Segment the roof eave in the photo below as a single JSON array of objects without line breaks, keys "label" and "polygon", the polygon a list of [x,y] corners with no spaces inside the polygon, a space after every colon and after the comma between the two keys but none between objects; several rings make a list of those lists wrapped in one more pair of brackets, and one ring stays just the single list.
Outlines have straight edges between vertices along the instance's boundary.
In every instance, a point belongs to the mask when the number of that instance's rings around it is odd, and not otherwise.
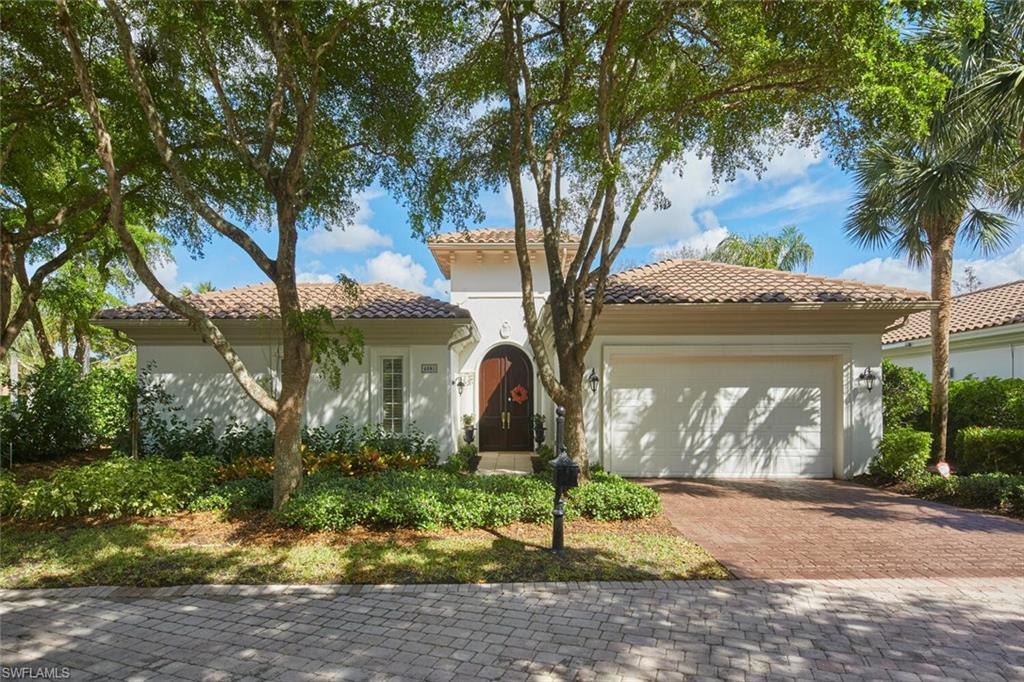
[{"label": "roof eave", "polygon": [[939,302],[927,300],[924,301],[778,301],[751,302],[747,301],[691,302],[606,302],[603,307],[661,306],[665,307],[694,309],[724,306],[736,307],[745,306],[756,309],[767,307],[782,310],[812,310],[816,309],[859,310],[914,312],[937,309]]}]

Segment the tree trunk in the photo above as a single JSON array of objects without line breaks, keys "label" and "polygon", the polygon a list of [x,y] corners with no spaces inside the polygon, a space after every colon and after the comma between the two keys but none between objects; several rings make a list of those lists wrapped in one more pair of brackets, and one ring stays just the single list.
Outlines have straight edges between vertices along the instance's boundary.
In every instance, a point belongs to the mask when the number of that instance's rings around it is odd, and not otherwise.
[{"label": "tree trunk", "polygon": [[87,369],[87,360],[89,352],[89,345],[88,336],[83,325],[78,322],[73,322],[73,330],[75,342],[74,359],[78,363],[84,375]]},{"label": "tree trunk", "polygon": [[951,302],[951,286],[953,267],[952,259],[955,235],[950,234],[937,237],[931,244],[931,297],[939,302],[939,307],[931,312],[932,356],[932,390],[931,405],[932,455],[938,461],[945,461],[947,450],[949,367],[949,337]]},{"label": "tree trunk", "polygon": [[589,478],[589,456],[586,440],[586,434],[583,410],[583,392],[581,368],[585,366],[583,362],[560,363],[560,383],[565,389],[565,399],[562,405],[565,409],[565,442],[569,455],[580,468],[580,476],[583,481]]},{"label": "tree trunk", "polygon": [[38,307],[34,307],[32,312],[31,319],[36,339],[44,362],[50,361],[54,356],[54,351],[46,332]]},{"label": "tree trunk", "polygon": [[14,276],[14,257],[13,248],[7,235],[3,233],[0,237],[0,328],[6,328],[11,313],[12,291]]}]

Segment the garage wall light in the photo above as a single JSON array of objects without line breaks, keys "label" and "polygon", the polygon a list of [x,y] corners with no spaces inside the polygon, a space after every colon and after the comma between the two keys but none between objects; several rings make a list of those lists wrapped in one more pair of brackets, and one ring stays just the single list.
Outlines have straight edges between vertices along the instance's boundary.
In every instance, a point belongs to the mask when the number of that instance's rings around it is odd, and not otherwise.
[{"label": "garage wall light", "polygon": [[592,367],[589,373],[586,378],[586,381],[589,386],[592,393],[596,394],[600,383],[600,379],[595,369]]}]

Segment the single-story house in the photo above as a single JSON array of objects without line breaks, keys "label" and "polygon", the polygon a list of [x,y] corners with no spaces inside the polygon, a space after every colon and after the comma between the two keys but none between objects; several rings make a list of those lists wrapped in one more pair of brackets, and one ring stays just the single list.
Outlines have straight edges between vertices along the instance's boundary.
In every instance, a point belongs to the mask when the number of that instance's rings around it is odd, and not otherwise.
[{"label": "single-story house", "polygon": [[[614,274],[608,284],[605,304],[587,360],[586,413],[589,456],[610,471],[633,476],[752,477],[849,477],[865,471],[881,435],[880,338],[893,324],[934,305],[924,293],[885,286],[691,260],[667,260]],[[417,428],[437,440],[444,454],[460,443],[462,415],[473,415],[481,451],[529,451],[533,445],[529,418],[537,412],[553,423],[554,406],[542,388],[523,320],[520,277],[510,228],[440,234],[427,244],[451,287],[449,303],[380,283],[363,285],[357,306],[334,305],[341,293],[331,284],[301,284],[302,301],[330,306],[365,333],[365,360],[346,367],[339,391],[313,377],[305,417],[309,426],[332,425],[344,416],[358,424],[379,422],[391,430]],[[157,302],[150,302],[103,311],[96,322],[125,334],[137,344],[140,372],[148,368],[177,398],[185,416],[258,419],[261,413],[234,382],[220,357],[181,319]],[[217,321],[252,370],[272,381],[281,355],[275,336],[276,298],[269,283],[193,296],[190,300]],[[538,309],[543,313],[549,286],[539,232],[528,232]],[[563,257],[572,257],[578,243],[565,237]]]},{"label": "single-story house", "polygon": [[[950,321],[950,376],[955,379],[972,375],[976,377],[1024,378],[1024,279],[953,297]],[[919,312],[911,315],[904,326],[886,333],[883,337],[883,356],[898,365],[913,368],[931,378],[931,312]]]}]

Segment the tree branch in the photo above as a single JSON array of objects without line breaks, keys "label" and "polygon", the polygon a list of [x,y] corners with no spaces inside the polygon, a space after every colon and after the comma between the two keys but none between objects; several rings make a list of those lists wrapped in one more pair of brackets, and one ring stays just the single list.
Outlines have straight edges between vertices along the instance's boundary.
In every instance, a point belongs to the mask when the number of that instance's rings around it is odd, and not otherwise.
[{"label": "tree branch", "polygon": [[[196,330],[221,354],[239,385],[268,415],[275,417],[278,404],[253,378],[230,343],[212,321],[192,305],[167,290],[156,278],[125,224],[120,183],[114,156],[111,138],[106,128],[83,54],[67,8],[66,0],[56,0],[59,10],[59,23],[69,49],[85,107],[92,123],[97,139],[97,149],[107,178],[108,194],[110,198],[110,220],[136,273],[149,290],[168,308],[187,319]],[[126,27],[122,16],[118,30]]]},{"label": "tree branch", "polygon": [[164,127],[152,96],[136,57],[130,28],[115,0],[104,0],[116,26],[118,38],[128,71],[158,152],[175,185],[195,211],[216,230],[233,241],[249,255],[255,263],[269,278],[274,279],[277,265],[246,232],[213,209],[198,193],[176,155],[164,132]]}]

